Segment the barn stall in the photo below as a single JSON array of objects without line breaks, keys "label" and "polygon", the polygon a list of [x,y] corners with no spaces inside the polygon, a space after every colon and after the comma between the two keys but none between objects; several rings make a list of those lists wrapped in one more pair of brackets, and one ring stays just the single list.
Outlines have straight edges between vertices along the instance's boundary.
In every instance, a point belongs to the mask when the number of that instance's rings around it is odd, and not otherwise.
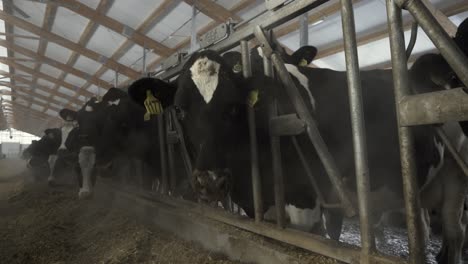
[{"label": "barn stall", "polygon": [[[4,208],[6,217],[2,218],[4,253],[12,261],[37,263],[89,261],[187,263],[220,263],[234,261],[262,263],[332,263],[336,261],[348,263],[433,263],[441,243],[436,234],[425,247],[415,173],[411,126],[466,120],[466,97],[461,88],[413,97],[408,87],[408,68],[421,55],[439,50],[464,85],[466,81],[466,59],[450,38],[454,36],[458,26],[466,17],[467,1],[319,1],[201,1],[42,1],[4,1],[0,17],[4,21],[2,69],[2,129],[16,128],[42,137],[44,129],[63,126],[58,113],[64,108],[79,110],[91,97],[102,98],[112,86],[125,91],[132,82],[145,75],[171,82],[178,75],[193,51],[208,49],[222,53],[230,50],[241,51],[244,77],[251,74],[249,48],[260,44],[263,50],[266,75],[276,74],[293,103],[297,115],[281,115],[273,108],[270,117],[275,126],[270,126],[274,173],[275,215],[267,220],[262,211],[261,175],[259,171],[255,130],[250,130],[254,216],[251,220],[234,203],[230,211],[221,211],[221,206],[185,200],[174,195],[177,182],[175,160],[182,160],[182,171],[190,176],[193,165],[184,140],[182,127],[173,108],[150,120],[158,129],[159,154],[157,158],[161,165],[158,181],[150,182],[150,191],[132,183],[98,178],[95,196],[90,200],[77,200],[73,171],[66,175],[62,185],[45,188],[46,181],[35,181],[34,170],[19,161],[17,166],[25,170],[11,177],[10,158],[2,162],[2,173],[6,172]],[[407,223],[402,227],[388,227],[384,233],[387,243],[373,245],[374,236],[369,211],[369,177],[364,128],[359,70],[384,69],[392,68],[398,109],[402,174]],[[293,80],[286,70],[283,59],[275,50],[274,42],[280,43],[289,54],[303,46],[314,45],[319,51],[309,67],[347,71],[353,132],[358,200],[354,203],[344,185],[341,173],[321,136],[313,113],[308,110]],[[342,208],[350,220],[346,220],[340,242],[290,228],[285,214],[284,177],[281,167],[280,137],[291,137],[299,134],[305,135],[312,143],[338,196],[338,201],[332,204],[322,197],[320,204],[323,208]],[[437,133],[463,172],[467,171],[464,161],[441,128],[437,128]],[[411,56],[406,58],[405,47],[416,40]],[[255,126],[255,118],[249,118],[250,128]],[[30,219],[37,219],[41,224],[36,226]],[[320,185],[310,192],[320,193]],[[106,240],[96,234],[105,234]]]}]

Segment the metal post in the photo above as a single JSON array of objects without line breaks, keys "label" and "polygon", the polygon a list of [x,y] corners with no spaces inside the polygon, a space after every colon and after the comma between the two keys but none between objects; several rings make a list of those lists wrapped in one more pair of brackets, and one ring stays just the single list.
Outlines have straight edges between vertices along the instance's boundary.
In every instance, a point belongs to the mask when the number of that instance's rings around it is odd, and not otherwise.
[{"label": "metal post", "polygon": [[[285,204],[284,181],[282,164],[281,155],[280,138],[277,136],[271,136],[270,139],[271,144],[272,160],[274,183],[274,190],[277,221],[277,225],[281,228],[284,228],[286,223],[285,216]],[[271,92],[275,95],[269,107],[269,119],[276,117],[278,113],[277,104],[277,90]],[[269,77],[273,77],[273,70],[271,60],[265,56],[263,56],[263,60],[264,70],[265,75]]]},{"label": "metal post", "polygon": [[143,47],[143,51],[142,64],[142,72],[143,76],[146,76],[147,71],[146,64],[146,51],[147,51],[146,47]]},{"label": "metal post", "polygon": [[119,75],[118,71],[115,71],[115,77],[114,82],[115,80],[114,85],[116,89],[118,86],[119,81],[118,80]]},{"label": "metal post", "polygon": [[315,121],[308,109],[305,103],[285,66],[283,61],[279,55],[273,52],[269,43],[261,27],[258,26],[254,32],[258,40],[263,46],[263,50],[264,56],[271,56],[271,60],[281,80],[285,84],[285,88],[289,98],[294,106],[299,117],[307,123],[307,134],[313,144],[320,159],[339,197],[347,216],[351,217],[356,214],[355,210],[343,185],[342,178],[333,158],[321,136]]},{"label": "metal post", "polygon": [[439,50],[442,55],[446,60],[466,87],[468,87],[468,59],[454,42],[432,14],[424,4],[422,1],[395,0],[395,4],[403,8],[407,9]]},{"label": "metal post", "polygon": [[308,24],[308,13],[304,13],[304,14],[300,16],[299,21],[300,19],[300,28],[299,32],[300,40],[300,47],[302,47],[308,45],[309,39]]},{"label": "metal post", "polygon": [[163,194],[167,194],[168,188],[168,181],[167,168],[166,147],[166,137],[165,132],[164,115],[160,113],[157,117],[158,133],[159,137],[160,151],[161,173],[161,180],[162,184],[161,189]]},{"label": "metal post", "polygon": [[365,130],[363,108],[361,81],[359,68],[354,16],[352,2],[349,0],[341,0],[341,8],[342,24],[344,39],[345,54],[347,73],[347,78],[352,128],[354,150],[355,168],[359,209],[362,254],[361,259],[361,263],[369,263],[369,256],[373,248],[373,235],[370,220],[369,194],[370,190],[368,162]]},{"label": "metal post", "polygon": [[[168,158],[169,164],[170,184],[170,189],[173,194],[174,192],[177,184],[176,180],[177,180],[175,168],[174,151],[174,146],[173,142],[169,142],[168,147]],[[170,111],[168,112],[165,111],[167,124],[166,129],[167,127],[166,132],[169,131],[173,131],[173,124]],[[166,142],[168,142],[167,138],[166,137]],[[165,134],[168,135],[168,133]]]},{"label": "metal post", "polygon": [[196,5],[197,1],[195,0],[193,2],[192,10],[191,25],[191,34],[190,51],[191,53],[197,50],[198,45],[197,42],[197,37],[196,18],[197,10]]},{"label": "metal post", "polygon": [[[261,181],[259,169],[259,165],[256,133],[255,118],[255,113],[253,107],[247,106],[248,115],[250,143],[251,159],[251,171],[254,203],[255,215],[255,221],[259,222],[263,220],[263,202],[261,188]],[[248,42],[243,40],[241,43],[241,49],[243,70],[243,74],[244,78],[248,78],[252,75],[250,61]]]},{"label": "metal post", "polygon": [[[420,211],[419,191],[417,185],[414,155],[414,145],[412,132],[409,127],[403,127],[399,126],[399,136],[404,195],[409,244],[410,258],[410,263],[417,264],[421,264],[425,263],[424,237],[422,227],[422,221]],[[407,65],[406,61],[405,46],[402,17],[402,11],[396,4],[396,0],[387,0],[387,6],[388,24],[390,35],[392,66],[395,94],[396,107],[399,108],[398,102],[406,95],[410,95],[410,90]],[[399,114],[397,116],[399,120]]]}]

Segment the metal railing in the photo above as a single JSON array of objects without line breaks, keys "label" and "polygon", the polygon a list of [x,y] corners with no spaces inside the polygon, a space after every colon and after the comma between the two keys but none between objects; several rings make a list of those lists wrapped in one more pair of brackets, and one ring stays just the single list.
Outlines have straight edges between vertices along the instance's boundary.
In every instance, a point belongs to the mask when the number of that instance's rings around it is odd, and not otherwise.
[{"label": "metal railing", "polygon": [[[340,0],[344,40],[355,163],[362,246],[360,251],[324,238],[296,231],[285,230],[284,191],[279,136],[291,136],[295,140],[293,135],[271,133],[272,158],[274,169],[274,190],[277,215],[277,228],[263,222],[261,188],[255,130],[255,116],[252,107],[248,109],[250,138],[251,142],[252,177],[255,212],[255,223],[221,214],[216,210],[206,208],[200,205],[198,209],[207,216],[232,225],[313,251],[317,253],[349,263],[403,263],[403,259],[380,255],[375,249],[373,241],[374,237],[370,221],[369,192],[370,188],[363,114],[363,107],[353,12],[351,0]],[[424,263],[425,259],[421,217],[419,212],[421,208],[418,195],[412,130],[410,126],[464,120],[468,120],[467,95],[458,90],[453,90],[421,95],[411,95],[410,91],[401,12],[401,7],[409,10],[417,22],[439,49],[444,57],[460,78],[464,84],[468,85],[468,60],[447,34],[420,0],[387,0],[388,23],[390,34],[391,52],[400,144],[401,160],[409,243],[410,263]],[[340,205],[349,217],[356,213],[345,189],[337,166],[320,134],[313,116],[307,108],[288,72],[281,57],[271,47],[272,37],[264,32],[292,19],[299,16],[328,1],[320,0],[306,0],[292,2],[275,11],[266,12],[239,28],[234,28],[228,37],[208,48],[220,52],[231,49],[240,43],[245,77],[250,76],[248,41],[254,37],[262,44],[265,76],[274,76],[273,68],[282,82],[299,118],[306,124],[305,132],[313,144],[340,199]],[[166,134],[167,138],[160,140],[164,187],[172,189],[176,186],[173,166],[174,160],[174,145],[179,143],[180,149],[185,166],[185,171],[189,176],[193,170],[180,128],[174,111],[170,110],[166,117],[167,132],[160,130],[160,135]],[[322,205],[330,208],[338,206],[327,204],[319,190],[299,146],[296,141],[295,147]],[[185,56],[173,67],[155,76],[166,80],[178,75],[189,56]],[[275,99],[270,106],[270,120],[279,120],[286,117],[279,115]],[[448,141],[443,139],[444,133],[437,130],[455,158],[458,154]],[[457,162],[466,173],[467,168],[462,159],[458,156]],[[170,184],[168,185],[166,160],[169,160]],[[159,127],[164,123],[161,115]],[[438,109],[437,114],[433,114],[434,107]],[[169,146],[166,151],[166,140]]]}]

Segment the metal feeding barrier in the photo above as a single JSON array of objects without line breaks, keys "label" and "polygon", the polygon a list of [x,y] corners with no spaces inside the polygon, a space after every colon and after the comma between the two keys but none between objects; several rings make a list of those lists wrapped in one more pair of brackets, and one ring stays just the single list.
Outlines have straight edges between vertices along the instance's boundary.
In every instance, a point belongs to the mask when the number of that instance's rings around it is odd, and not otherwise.
[{"label": "metal feeding barrier", "polygon": [[[244,77],[251,76],[248,41],[255,37],[262,47],[265,75],[272,77],[276,74],[283,84],[289,99],[297,114],[281,115],[275,98],[269,107],[272,157],[277,227],[263,222],[262,198],[255,130],[255,113],[252,107],[248,109],[251,155],[251,167],[255,216],[255,222],[200,205],[191,205],[191,210],[197,210],[207,217],[268,237],[284,242],[348,263],[406,263],[404,259],[380,254],[374,247],[370,216],[369,195],[370,187],[363,113],[363,106],[352,0],[341,0],[341,11],[353,140],[361,236],[361,249],[317,236],[285,229],[284,188],[279,137],[290,137],[315,192],[322,207],[327,208],[342,208],[347,216],[354,216],[356,212],[346,191],[338,168],[319,132],[317,125],[287,70],[281,57],[272,47],[273,40],[271,29],[330,1],[322,0],[305,0],[300,1],[266,1],[270,10],[245,23],[237,25],[228,22],[201,36],[201,46],[222,53],[240,44]],[[400,150],[409,243],[410,263],[425,263],[425,258],[420,211],[411,126],[455,121],[468,120],[468,112],[465,105],[468,96],[458,90],[443,91],[424,95],[411,95],[408,78],[407,60],[408,56],[405,51],[401,8],[407,9],[437,47],[464,84],[468,87],[468,60],[420,0],[386,0],[390,37],[395,95],[399,127]],[[176,145],[184,161],[185,173],[190,177],[192,170],[191,160],[185,144],[182,128],[177,119],[175,109],[167,108],[164,115],[158,117],[162,171],[163,193],[174,190],[176,185],[174,158]],[[328,204],[312,174],[310,166],[294,136],[305,133],[311,141],[339,198],[339,204]],[[191,54],[176,53],[163,63],[163,71],[151,75],[164,80],[168,80],[178,75]],[[462,169],[467,172],[466,165],[440,129],[436,130]],[[175,204],[189,208],[190,202],[171,201],[167,196],[157,199],[167,199]],[[169,163],[170,181],[167,176],[167,163]]]}]

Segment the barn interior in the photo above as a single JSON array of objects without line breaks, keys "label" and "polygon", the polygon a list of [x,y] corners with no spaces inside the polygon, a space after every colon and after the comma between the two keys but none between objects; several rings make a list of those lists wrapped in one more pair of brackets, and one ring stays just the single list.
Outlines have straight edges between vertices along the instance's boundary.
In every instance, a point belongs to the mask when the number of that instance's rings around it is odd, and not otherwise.
[{"label": "barn interior", "polygon": [[[392,224],[382,234],[384,241],[371,242],[374,236],[367,211],[372,200],[366,181],[358,178],[357,201],[347,202],[346,196],[339,196],[340,206],[354,211],[353,217],[345,220],[339,241],[288,225],[292,218],[283,219],[273,205],[270,217],[256,214],[260,202],[254,201],[255,215],[251,217],[232,200],[229,207],[222,202],[205,203],[176,196],[176,188],[171,177],[175,170],[192,175],[192,165],[181,133],[175,112],[160,120],[162,114],[141,103],[140,109],[147,114],[158,129],[151,128],[154,135],[168,134],[143,143],[148,146],[157,142],[154,159],[164,163],[156,174],[166,176],[147,182],[131,177],[139,171],[132,165],[109,169],[109,164],[127,163],[125,155],[92,168],[98,173],[94,195],[83,200],[78,197],[77,165],[84,172],[77,149],[73,162],[66,161],[67,171],[51,186],[52,165],[50,156],[61,154],[56,150],[66,142],[61,140],[54,151],[37,161],[31,147],[50,135],[48,129],[57,128],[64,138],[64,127],[71,124],[62,110],[87,111],[91,99],[100,102],[113,87],[126,94],[133,83],[143,77],[157,78],[169,82],[176,80],[191,55],[198,51],[211,49],[221,53],[234,51],[242,53],[258,45],[266,46],[255,26],[271,33],[289,55],[305,46],[314,46],[318,51],[310,63],[301,67],[347,72],[351,80],[360,72],[375,70],[394,70],[394,79],[399,78],[423,55],[440,52],[457,74],[462,87],[468,77],[468,62],[459,49],[455,50],[445,40],[455,36],[458,28],[468,17],[468,0],[456,0],[209,0],[0,0],[0,258],[10,263],[347,263],[465,263],[465,247],[458,250],[461,255],[440,260],[440,253],[447,244],[442,231],[434,227],[426,244],[419,226],[424,220],[414,214],[421,206],[410,176],[403,176],[405,198],[403,209],[385,221]],[[420,98],[405,98],[407,116],[400,117],[406,124],[396,128],[468,120],[465,93],[453,90],[438,93],[423,106],[417,104]],[[463,154],[468,148],[451,146],[439,128],[438,140],[446,144],[445,155],[453,155],[455,167],[468,174]],[[401,23],[403,40],[391,35],[392,16],[389,5],[404,5]],[[405,48],[415,40],[410,57],[398,60],[392,40],[402,40]],[[296,124],[309,128],[314,113],[290,120],[286,134]],[[353,124],[362,125],[362,105],[368,102],[359,102],[353,110]],[[421,3],[432,19],[429,23],[418,8],[411,8]],[[403,167],[412,161],[406,155],[401,145]],[[437,112],[418,115],[409,113],[414,109]],[[358,157],[362,146],[356,143],[354,151]],[[282,68],[271,58],[277,73]],[[387,200],[386,192],[374,199]],[[364,134],[354,131],[358,141]],[[356,168],[367,157],[356,160]],[[451,144],[457,144],[464,140],[459,137]],[[255,198],[255,172],[252,172],[254,191]],[[345,38],[351,43],[346,51]],[[109,100],[110,106],[121,101]],[[288,82],[278,76],[278,82]],[[360,87],[359,75],[355,84]],[[440,220],[433,218],[431,225]],[[307,134],[308,128],[300,131]]]}]

